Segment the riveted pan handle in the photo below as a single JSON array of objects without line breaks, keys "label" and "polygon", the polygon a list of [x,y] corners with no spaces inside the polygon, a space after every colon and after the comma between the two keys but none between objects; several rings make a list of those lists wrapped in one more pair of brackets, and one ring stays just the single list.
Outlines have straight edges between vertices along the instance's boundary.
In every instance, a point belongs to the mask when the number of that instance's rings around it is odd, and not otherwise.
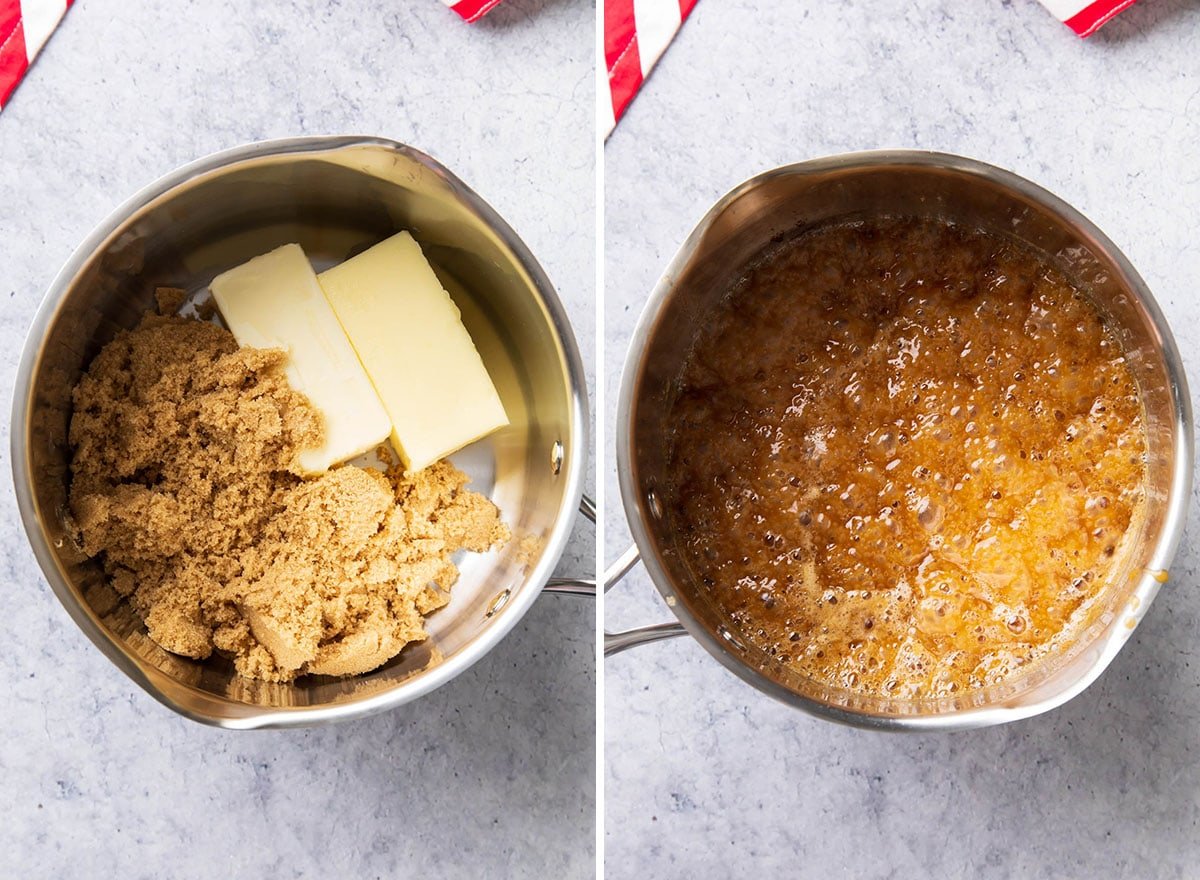
[{"label": "riveted pan handle", "polygon": [[[545,592],[567,595],[595,597],[597,587],[595,578],[552,577],[547,582],[544,588]],[[580,501],[580,513],[595,525],[597,516],[595,504],[588,496],[584,495]]]},{"label": "riveted pan handle", "polygon": [[[636,646],[679,636],[686,634],[685,628],[678,622],[667,622],[619,632],[605,631],[604,644],[604,653],[607,657]],[[605,572],[604,587],[606,593],[614,587],[640,560],[640,554],[636,544],[628,548]]]}]

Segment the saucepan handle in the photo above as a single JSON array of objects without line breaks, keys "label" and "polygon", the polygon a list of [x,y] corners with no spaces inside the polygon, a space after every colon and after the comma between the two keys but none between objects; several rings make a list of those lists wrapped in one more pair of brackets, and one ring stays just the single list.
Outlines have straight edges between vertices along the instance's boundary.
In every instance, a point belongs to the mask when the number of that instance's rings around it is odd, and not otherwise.
[{"label": "saucepan handle", "polygon": [[[544,588],[545,592],[568,595],[596,597],[596,579],[589,578],[551,577],[547,582]],[[597,515],[595,503],[585,494],[580,501],[580,512],[595,525]]]},{"label": "saucepan handle", "polygon": [[[669,622],[618,632],[605,631],[604,646],[604,656],[609,656],[639,645],[687,634],[685,628],[677,622]],[[635,543],[622,554],[605,572],[604,587],[606,593],[620,581],[640,560],[640,554]]]}]

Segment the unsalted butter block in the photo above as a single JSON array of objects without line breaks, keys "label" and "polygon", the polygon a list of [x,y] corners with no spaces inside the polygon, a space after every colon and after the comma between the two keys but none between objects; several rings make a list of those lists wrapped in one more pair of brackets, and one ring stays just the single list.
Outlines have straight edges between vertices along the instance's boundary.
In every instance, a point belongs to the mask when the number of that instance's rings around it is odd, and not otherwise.
[{"label": "unsalted butter block", "polygon": [[391,431],[391,421],[325,296],[308,259],[299,244],[288,244],[217,276],[209,286],[224,319],[240,345],[248,347],[286,349],[290,354],[285,373],[292,388],[305,395],[324,418],[325,435],[323,445],[300,452],[297,465],[306,473],[321,473],[332,465],[368,451],[386,441]]},{"label": "unsalted butter block", "polygon": [[508,423],[506,413],[490,377],[454,303],[411,235],[403,231],[319,276],[320,283],[378,393],[393,424],[392,442],[410,472],[422,469]]}]

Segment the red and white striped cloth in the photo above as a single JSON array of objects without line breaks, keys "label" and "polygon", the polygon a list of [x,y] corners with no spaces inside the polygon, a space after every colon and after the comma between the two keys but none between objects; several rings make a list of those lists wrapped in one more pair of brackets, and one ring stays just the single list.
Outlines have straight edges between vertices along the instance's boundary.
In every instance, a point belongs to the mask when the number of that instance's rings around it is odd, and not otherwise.
[{"label": "red and white striped cloth", "polygon": [[443,0],[443,2],[468,22],[474,22],[498,5],[503,0]]},{"label": "red and white striped cloth", "polygon": [[1055,16],[1081,37],[1089,37],[1114,17],[1125,9],[1134,4],[1138,0],[1040,0]]},{"label": "red and white striped cloth", "polygon": [[31,63],[59,22],[72,0],[0,0],[0,110],[4,106]]},{"label": "red and white striped cloth", "polygon": [[682,24],[696,4],[697,0],[604,0],[603,14],[605,59],[612,103],[605,110],[606,133],[611,131]]},{"label": "red and white striped cloth", "polygon": [[[609,133],[623,114],[652,68],[698,0],[604,0],[604,40],[611,104],[605,111]],[[1052,13],[1081,37],[1089,36],[1137,0],[1040,0]]]}]

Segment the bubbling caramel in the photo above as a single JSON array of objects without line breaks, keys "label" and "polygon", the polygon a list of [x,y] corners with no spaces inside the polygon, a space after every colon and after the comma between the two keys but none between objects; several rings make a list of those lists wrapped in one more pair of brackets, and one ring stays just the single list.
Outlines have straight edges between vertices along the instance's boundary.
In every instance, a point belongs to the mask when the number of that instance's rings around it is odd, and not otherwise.
[{"label": "bubbling caramel", "polygon": [[1142,403],[1123,351],[1083,291],[1045,257],[1006,237],[928,219],[894,218],[817,227],[760,257],[717,308],[694,342],[672,403],[667,500],[679,555],[736,632],[770,656],[816,682],[870,697],[935,698],[999,683],[1064,649],[1094,613],[1110,579],[1120,570],[1143,503],[1146,445]]}]

